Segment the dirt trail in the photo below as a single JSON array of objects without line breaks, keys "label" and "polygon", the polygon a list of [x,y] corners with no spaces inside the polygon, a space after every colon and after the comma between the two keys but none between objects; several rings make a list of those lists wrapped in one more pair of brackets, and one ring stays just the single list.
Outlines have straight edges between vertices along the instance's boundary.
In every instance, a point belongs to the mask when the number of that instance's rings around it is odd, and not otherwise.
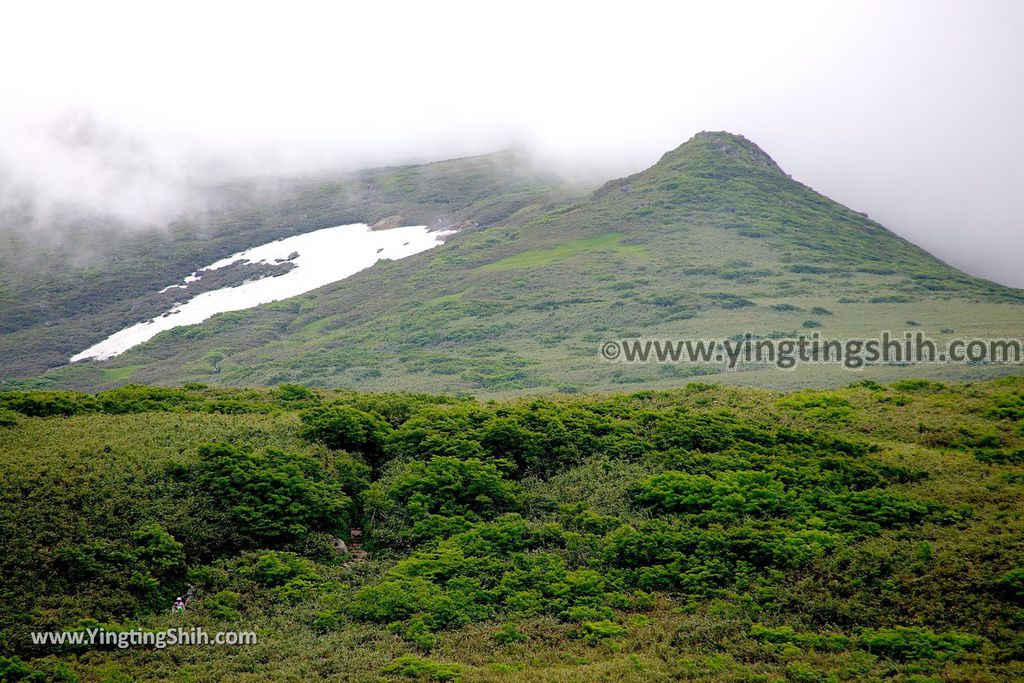
[{"label": "dirt trail", "polygon": [[343,567],[348,568],[353,566],[368,559],[368,553],[362,547],[362,529],[358,528],[350,528],[350,535],[351,541],[348,545],[350,560],[343,564]]}]

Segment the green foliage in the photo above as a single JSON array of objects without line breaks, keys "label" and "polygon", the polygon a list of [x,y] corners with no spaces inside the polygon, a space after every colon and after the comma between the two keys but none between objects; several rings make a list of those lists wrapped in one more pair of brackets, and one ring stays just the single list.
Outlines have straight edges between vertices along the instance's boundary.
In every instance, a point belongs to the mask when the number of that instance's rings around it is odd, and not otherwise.
[{"label": "green foliage", "polygon": [[227,590],[223,590],[211,596],[203,601],[203,606],[212,617],[218,619],[225,621],[237,621],[241,618],[239,610],[242,600],[242,596],[238,592]]},{"label": "green foliage", "polygon": [[628,604],[604,575],[589,569],[571,569],[558,553],[548,548],[564,547],[571,536],[556,525],[529,525],[520,517],[512,515],[487,523],[479,523],[469,530],[439,542],[431,548],[415,552],[397,563],[380,584],[367,586],[357,592],[350,609],[355,618],[383,623],[405,620],[420,613],[431,628],[454,628],[498,614],[519,619],[549,613],[569,622],[610,617],[609,603]]},{"label": "green foliage", "polygon": [[333,449],[343,449],[362,454],[373,468],[377,468],[381,465],[382,446],[391,430],[390,425],[377,412],[366,412],[343,404],[336,404],[312,409],[301,414],[303,425],[303,436],[312,441],[318,441]]},{"label": "green foliage", "polygon": [[277,401],[272,401],[270,396],[250,389],[209,389],[203,385],[191,383],[181,387],[161,387],[138,385],[128,385],[91,395],[75,392],[12,391],[0,394],[0,409],[34,417],[67,416],[101,413],[114,415],[153,412],[174,412],[183,413],[204,412],[226,414],[269,413],[277,409]]},{"label": "green foliage", "polygon": [[880,489],[870,489],[863,491],[855,491],[834,496],[823,502],[830,510],[827,517],[836,519],[837,525],[843,528],[857,528],[859,522],[868,522],[877,524],[883,527],[894,527],[907,524],[919,524],[942,507],[931,502],[912,499]]},{"label": "green foliage", "polygon": [[714,510],[716,521],[735,521],[743,517],[769,517],[785,515],[793,511],[797,500],[771,473],[752,471],[729,471],[717,473],[712,477],[705,475],[693,475],[681,472],[670,472],[653,477],[640,485],[636,501],[664,512],[697,513]]},{"label": "green foliage", "polygon": [[177,541],[159,524],[151,523],[142,526],[132,534],[135,556],[146,565],[150,574],[156,577],[170,577],[181,574],[184,566],[184,555],[182,549],[182,544]]},{"label": "green foliage", "polygon": [[993,584],[997,591],[1004,595],[1009,599],[1019,604],[1024,605],[1024,567],[1020,567],[1011,570],[999,577]]},{"label": "green foliage", "polygon": [[312,564],[307,560],[293,553],[277,552],[267,552],[255,556],[255,560],[252,564],[247,573],[257,584],[266,587],[279,587],[284,586],[296,579],[316,578]]},{"label": "green foliage", "polygon": [[824,421],[833,421],[846,419],[851,413],[849,401],[844,398],[823,392],[808,390],[793,395],[780,401],[780,405],[802,414],[809,418]]},{"label": "green foliage", "polygon": [[936,633],[927,628],[911,627],[897,627],[888,629],[866,630],[859,637],[860,645],[868,650],[896,660],[913,661],[935,659],[958,659],[981,647],[984,641],[980,636],[955,632]]},{"label": "green foliage", "polygon": [[455,458],[435,457],[424,463],[416,461],[404,464],[388,482],[388,493],[391,498],[415,511],[421,510],[425,514],[440,514],[448,516],[472,514],[485,518],[516,506],[519,496],[517,484],[505,480],[502,470],[508,464],[501,461],[485,462],[476,459],[460,460]]},{"label": "green foliage", "polygon": [[388,438],[387,451],[391,457],[426,459],[435,456],[453,456],[461,458],[490,458],[512,462],[517,477],[532,475],[546,476],[582,461],[583,456],[598,450],[613,450],[625,455],[632,447],[638,453],[640,446],[630,443],[630,433],[612,420],[583,406],[561,406],[545,399],[507,405],[498,410],[484,410],[475,405],[427,408],[405,422]]},{"label": "green foliage", "polygon": [[505,645],[527,641],[527,636],[520,631],[516,624],[512,623],[506,623],[494,633],[493,638],[498,644]]},{"label": "green foliage", "polygon": [[32,672],[28,665],[17,656],[9,658],[0,656],[0,680],[5,681],[20,681],[28,678]]},{"label": "green foliage", "polygon": [[469,523],[492,518],[501,513],[518,509],[522,498],[521,488],[515,483],[507,480],[504,475],[511,465],[504,461],[483,462],[477,459],[462,460],[452,457],[433,457],[428,462],[412,461],[399,464],[381,481],[373,485],[367,493],[364,504],[372,519],[380,521],[374,525],[374,539],[383,544],[417,543],[433,538],[443,537],[465,529]]},{"label": "green foliage", "polygon": [[620,625],[610,620],[600,620],[598,621],[586,621],[582,623],[582,636],[585,641],[589,643],[594,644],[605,640],[619,638],[626,634],[626,629]]},{"label": "green foliage", "polygon": [[457,664],[441,663],[412,656],[402,656],[383,669],[384,673],[398,675],[417,680],[445,682],[456,682],[462,679],[461,668]]},{"label": "green foliage", "polygon": [[755,444],[768,442],[771,438],[769,433],[753,425],[743,424],[731,416],[716,414],[690,414],[679,410],[655,417],[652,438],[655,446],[660,449],[668,449],[675,448],[693,451],[711,452],[722,451],[738,443],[746,442]]},{"label": "green foliage", "polygon": [[837,683],[837,678],[803,663],[797,662],[786,665],[786,672],[787,680],[797,683]]},{"label": "green foliage", "polygon": [[150,608],[171,600],[185,573],[185,558],[181,544],[159,524],[149,523],[139,527],[126,539],[104,540],[78,545],[61,545],[54,549],[52,557],[53,567],[59,574],[59,581],[71,584],[89,584],[101,586],[125,605],[131,605],[133,609]]},{"label": "green foliage", "polygon": [[155,411],[166,411],[182,409],[202,410],[206,408],[204,397],[188,390],[170,387],[155,387],[139,385],[128,385],[112,390],[98,393],[96,398],[103,413],[122,414]]},{"label": "green foliage", "polygon": [[1024,392],[1018,392],[1012,394],[994,397],[995,407],[988,412],[988,415],[1000,419],[1019,421],[1024,420]]},{"label": "green foliage", "polygon": [[998,464],[1009,464],[1020,465],[1024,464],[1024,449],[1017,449],[979,448],[974,450],[974,454],[979,462]]},{"label": "green foliage", "polygon": [[[894,404],[890,387],[864,385],[787,395],[695,384],[685,390],[491,403],[403,394],[367,395],[324,390],[228,392],[202,387],[183,389],[188,400],[133,388],[80,414],[19,418],[0,433],[0,534],[15,551],[1,554],[0,651],[5,666],[41,680],[174,677],[169,664],[147,650],[74,652],[30,646],[29,631],[105,625],[118,629],[200,625],[213,632],[235,623],[262,633],[251,655],[274,662],[270,677],[290,677],[342,675],[338,659],[372,676],[427,677],[433,669],[418,657],[390,670],[407,653],[436,653],[469,677],[594,675],[594,664],[621,680],[868,680],[942,674],[962,680],[1018,678],[1023,581],[1013,539],[1020,534],[1020,468],[1012,457],[980,457],[990,451],[1014,454],[1024,440],[992,407],[1018,392],[1020,379],[1001,382],[902,388],[907,404]],[[377,472],[348,453],[300,437],[300,416],[323,406],[344,406],[387,422]],[[247,661],[196,651],[189,666],[202,680],[232,680],[247,675]],[[223,400],[270,407],[225,414],[184,408]],[[190,581],[199,591],[187,613],[172,617],[167,609]],[[362,527],[362,553],[338,554],[330,546],[336,536],[356,541],[349,528]],[[821,420],[821,409],[846,411],[842,422]],[[998,435],[999,447],[972,446],[985,435]]]},{"label": "green foliage", "polygon": [[907,379],[897,381],[892,383],[891,388],[896,391],[917,392],[942,390],[943,383],[920,379]]},{"label": "green foliage", "polygon": [[76,392],[48,392],[31,391],[27,392],[16,392],[0,393],[0,406],[27,416],[37,417],[68,416],[90,412],[96,409],[97,405],[95,400],[90,396]]},{"label": "green foliage", "polygon": [[416,613],[426,610],[436,598],[432,584],[422,579],[413,578],[383,582],[363,588],[356,594],[349,607],[350,612],[355,618],[382,623],[388,623],[407,619]]},{"label": "green foliage", "polygon": [[344,493],[341,484],[329,478],[321,464],[308,456],[287,453],[273,449],[257,454],[248,449],[222,444],[208,444],[199,447],[199,458],[193,479],[196,488],[208,494],[210,509],[226,513],[234,526],[233,544],[239,547],[282,544],[301,539],[313,531],[340,532],[346,525],[351,513],[351,499]]},{"label": "green foliage", "polygon": [[292,384],[283,384],[277,388],[277,397],[282,401],[290,404],[294,404],[300,402],[314,402],[317,396],[309,389],[300,385]]},{"label": "green foliage", "polygon": [[783,626],[775,628],[770,628],[756,623],[751,629],[750,634],[752,638],[761,641],[778,644],[791,644],[802,648],[834,652],[846,650],[851,646],[852,641],[849,637],[842,635],[829,635],[817,632],[796,631],[790,626]]}]

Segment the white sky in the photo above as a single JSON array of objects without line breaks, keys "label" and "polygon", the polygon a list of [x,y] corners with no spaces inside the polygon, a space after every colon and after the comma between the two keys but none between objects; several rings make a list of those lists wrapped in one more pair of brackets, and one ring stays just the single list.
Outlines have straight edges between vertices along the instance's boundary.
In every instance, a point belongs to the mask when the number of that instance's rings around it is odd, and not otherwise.
[{"label": "white sky", "polygon": [[[182,186],[194,177],[229,172],[276,173],[441,158],[525,144],[558,166],[618,175],[641,169],[703,128],[741,133],[759,144],[798,180],[872,217],[957,267],[1024,288],[1024,233],[1019,200],[1024,184],[1024,2],[569,2],[337,2],[9,3],[3,10],[0,33],[0,201],[5,187],[30,188],[42,198],[83,201],[145,222],[182,199]],[[82,121],[96,122],[92,135],[83,134]]]}]

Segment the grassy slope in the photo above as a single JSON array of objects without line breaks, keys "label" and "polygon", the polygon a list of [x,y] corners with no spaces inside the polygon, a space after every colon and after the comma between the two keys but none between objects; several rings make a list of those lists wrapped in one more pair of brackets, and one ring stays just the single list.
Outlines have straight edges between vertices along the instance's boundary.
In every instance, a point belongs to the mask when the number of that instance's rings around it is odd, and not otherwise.
[{"label": "grassy slope", "polygon": [[[1020,564],[1024,546],[1024,476],[1020,411],[1024,379],[1007,379],[984,383],[941,386],[920,381],[886,388],[867,386],[785,395],[765,390],[703,387],[661,393],[563,398],[561,406],[644,414],[733,415],[748,424],[824,431],[834,436],[878,445],[879,451],[853,460],[918,473],[889,488],[899,496],[933,501],[948,512],[919,524],[886,529],[792,570],[760,569],[706,595],[659,593],[651,609],[615,611],[624,633],[606,638],[580,639],[580,623],[552,616],[500,616],[440,631],[430,647],[418,646],[398,629],[344,616],[325,623],[323,615],[344,612],[362,586],[378,584],[400,556],[383,549],[353,569],[319,558],[312,565],[319,579],[293,594],[245,582],[238,567],[224,575],[201,570],[201,603],[184,617],[172,621],[162,609],[129,616],[99,580],[65,581],[56,548],[118,538],[143,522],[158,521],[184,541],[188,554],[200,543],[189,491],[176,489],[166,473],[194,464],[198,444],[213,440],[305,453],[325,462],[327,452],[302,441],[295,407],[275,392],[189,390],[199,404],[248,406],[238,414],[166,412],[17,419],[15,426],[0,428],[0,528],[5,536],[1,655],[20,654],[34,670],[74,672],[85,680],[299,681],[317,677],[358,680],[442,679],[444,670],[457,671],[464,681],[694,680],[699,681],[1009,681],[1022,677],[1021,606],[995,588],[999,577]],[[708,454],[648,451],[628,461],[596,454],[546,480],[525,479],[531,500],[524,516],[539,523],[559,520],[556,503],[586,503],[594,513],[639,526],[653,514],[632,502],[629,493],[641,479],[682,462],[689,471],[713,471],[731,460],[711,447]],[[256,629],[262,640],[253,647],[96,650],[78,655],[27,648],[22,642],[29,628],[65,628],[85,617],[158,629],[172,625]],[[864,629],[910,626],[982,637],[979,644],[960,652],[906,654],[858,645]],[[241,582],[243,595],[234,617],[214,610],[210,582]],[[568,563],[599,563],[601,554],[584,543],[559,550]],[[510,619],[526,640],[502,643],[499,632]],[[359,397],[322,391],[321,400],[359,401]],[[487,407],[499,414],[523,403]],[[1008,460],[981,459],[986,453],[1007,455]],[[180,592],[185,580],[178,577],[169,588]],[[758,635],[757,624],[778,630]],[[384,676],[397,660],[407,665]]]},{"label": "grassy slope", "polygon": [[[163,383],[197,380],[226,385],[261,385],[292,381],[321,386],[458,391],[504,395],[525,391],[602,390],[631,385],[669,387],[710,369],[651,365],[628,367],[601,363],[597,352],[601,340],[635,336],[683,338],[729,337],[747,332],[796,334],[811,320],[822,335],[843,338],[919,329],[934,337],[1024,335],[1023,294],[955,271],[872,221],[788,178],[763,151],[742,137],[722,133],[700,134],[642,173],[608,183],[585,201],[555,209],[526,206],[492,227],[459,235],[438,249],[395,263],[383,263],[347,280],[298,298],[248,311],[223,315],[198,327],[175,330],[105,365],[141,367],[130,376],[135,381]],[[722,374],[715,380],[776,386],[846,384],[851,374],[835,368],[805,368],[791,374],[773,370]],[[881,380],[914,375],[969,378],[1004,373],[1008,369],[969,367],[921,368],[874,367],[862,376]],[[100,387],[114,384],[94,368],[82,366],[60,373],[52,381],[69,386]],[[782,303],[797,307],[784,312],[772,308]]]},{"label": "grassy slope", "polygon": [[[528,204],[559,200],[567,192],[558,181],[532,168],[520,154],[511,152],[423,165],[375,169],[348,174],[284,180],[262,179],[205,189],[206,209],[180,219],[165,229],[146,229],[114,224],[103,216],[55,217],[56,225],[29,239],[14,227],[29,218],[6,217],[0,225],[0,380],[33,375],[65,363],[68,357],[117,330],[165,311],[181,292],[160,295],[156,292],[199,268],[242,249],[287,236],[345,223],[370,222],[398,215],[406,225],[423,224],[440,227],[468,222],[489,226]],[[249,275],[241,272],[229,284],[236,284]]]}]

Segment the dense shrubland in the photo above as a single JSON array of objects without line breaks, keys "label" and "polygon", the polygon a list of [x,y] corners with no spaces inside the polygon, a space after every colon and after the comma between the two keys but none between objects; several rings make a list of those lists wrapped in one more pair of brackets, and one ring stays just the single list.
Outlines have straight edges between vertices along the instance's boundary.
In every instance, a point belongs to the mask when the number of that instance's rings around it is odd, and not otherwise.
[{"label": "dense shrubland", "polygon": [[[411,394],[362,394],[284,386],[270,390],[128,387],[98,394],[27,392],[0,394],[0,571],[0,679],[78,680],[193,676],[196,680],[330,676],[453,679],[583,678],[739,680],[994,680],[1021,675],[1024,652],[1024,521],[1021,516],[1024,380],[1010,379],[971,385],[908,382],[783,395],[694,384],[678,391],[496,403]],[[159,629],[174,623],[167,608],[190,582],[200,598],[177,623],[260,630],[261,644],[237,652],[56,649],[30,645],[29,631],[89,627]],[[361,528],[370,560],[358,561],[333,549],[334,538],[352,542],[352,528]]]}]

